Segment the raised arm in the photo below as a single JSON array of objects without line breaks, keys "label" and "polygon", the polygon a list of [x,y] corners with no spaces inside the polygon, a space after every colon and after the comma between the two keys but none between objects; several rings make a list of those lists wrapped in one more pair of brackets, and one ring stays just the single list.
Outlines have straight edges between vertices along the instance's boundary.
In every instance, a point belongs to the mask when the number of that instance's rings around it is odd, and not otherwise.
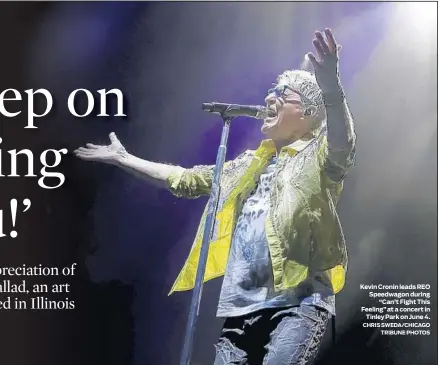
[{"label": "raised arm", "polygon": [[326,28],[325,33],[327,42],[319,31],[315,33],[316,37],[313,42],[319,57],[319,61],[312,53],[307,54],[313,65],[317,81],[322,91],[325,103],[327,123],[327,155],[325,163],[325,170],[330,179],[337,182],[343,180],[349,168],[354,164],[355,152],[355,142],[356,138],[352,116],[348,107],[339,76],[338,65],[338,52],[340,48],[337,44],[330,30]]},{"label": "raised arm", "polygon": [[353,119],[346,101],[345,97],[339,94],[343,94],[341,84],[338,90],[334,90],[333,94],[328,94],[324,95],[326,104],[327,124],[327,139],[328,147],[327,156],[325,164],[325,169],[328,176],[334,181],[338,182],[344,179],[350,167],[354,166],[355,158],[355,143],[356,137],[354,127]]}]

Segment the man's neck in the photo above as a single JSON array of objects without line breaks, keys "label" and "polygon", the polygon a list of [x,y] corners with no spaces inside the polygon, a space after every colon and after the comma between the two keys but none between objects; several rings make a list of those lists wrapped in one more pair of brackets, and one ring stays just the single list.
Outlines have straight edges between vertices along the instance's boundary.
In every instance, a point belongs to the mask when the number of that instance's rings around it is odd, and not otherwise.
[{"label": "man's neck", "polygon": [[311,133],[306,133],[306,134],[299,136],[294,136],[288,139],[284,139],[274,140],[273,138],[273,141],[276,147],[277,154],[279,154],[282,148],[291,144],[299,140],[308,140],[314,137],[312,135]]}]

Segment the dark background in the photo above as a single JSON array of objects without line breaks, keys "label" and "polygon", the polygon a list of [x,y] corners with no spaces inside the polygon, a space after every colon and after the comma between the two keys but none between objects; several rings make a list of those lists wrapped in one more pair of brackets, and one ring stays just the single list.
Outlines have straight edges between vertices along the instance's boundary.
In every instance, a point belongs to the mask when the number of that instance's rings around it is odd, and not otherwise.
[{"label": "dark background", "polygon": [[[284,69],[300,67],[305,53],[312,50],[313,30],[331,27],[342,46],[340,70],[356,123],[358,136],[357,165],[347,178],[339,210],[348,243],[350,258],[346,288],[337,298],[337,346],[331,347],[329,330],[318,364],[437,364],[437,7],[432,3],[416,8],[414,4],[384,3],[4,3],[0,3],[0,87],[20,90],[44,88],[51,92],[56,102],[50,116],[36,120],[37,129],[25,129],[25,101],[6,108],[24,112],[14,119],[0,117],[1,165],[6,176],[9,166],[7,150],[27,148],[34,152],[36,172],[40,170],[39,154],[49,148],[68,148],[69,152],[88,142],[107,144],[107,135],[114,130],[129,151],[143,158],[188,166],[214,162],[221,126],[217,117],[201,114],[200,102],[212,100],[260,104],[269,86]],[[0,239],[0,266],[37,265],[63,267],[78,262],[80,272],[68,282],[73,286],[69,298],[76,301],[75,311],[0,311],[0,363],[17,365],[124,364],[147,365],[177,364],[182,343],[190,293],[167,294],[189,250],[205,199],[188,202],[174,198],[167,191],[159,191],[112,167],[80,161],[68,154],[58,169],[67,177],[63,187],[47,191],[38,186],[36,178],[0,178],[5,233],[11,230],[9,200],[30,198],[33,206],[24,214],[19,211],[16,226],[18,237]],[[383,336],[371,329],[362,328],[364,316],[359,307],[376,305],[359,287],[360,283],[431,284],[431,336]],[[125,94],[127,118],[74,117],[67,111],[66,98],[75,88],[98,89],[120,88]],[[221,323],[215,316],[220,279],[204,286],[202,306],[195,343],[194,364],[210,364]],[[258,124],[244,119],[233,122],[227,157],[233,157],[246,148],[256,148],[261,137]],[[28,282],[64,282],[59,278],[29,278]]]}]

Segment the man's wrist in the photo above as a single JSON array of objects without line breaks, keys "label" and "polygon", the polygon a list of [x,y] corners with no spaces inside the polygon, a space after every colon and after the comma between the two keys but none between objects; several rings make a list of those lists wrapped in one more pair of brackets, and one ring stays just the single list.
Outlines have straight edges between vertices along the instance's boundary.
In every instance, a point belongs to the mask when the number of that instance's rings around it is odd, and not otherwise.
[{"label": "man's wrist", "polygon": [[121,152],[123,151],[117,153],[117,157],[115,159],[115,164],[121,167],[127,167],[129,163],[131,155],[127,152],[125,151]]},{"label": "man's wrist", "polygon": [[345,100],[345,96],[343,88],[339,80],[338,81],[334,83],[335,84],[327,89],[328,90],[323,91],[323,97],[325,106],[337,106],[341,105],[344,101]]}]

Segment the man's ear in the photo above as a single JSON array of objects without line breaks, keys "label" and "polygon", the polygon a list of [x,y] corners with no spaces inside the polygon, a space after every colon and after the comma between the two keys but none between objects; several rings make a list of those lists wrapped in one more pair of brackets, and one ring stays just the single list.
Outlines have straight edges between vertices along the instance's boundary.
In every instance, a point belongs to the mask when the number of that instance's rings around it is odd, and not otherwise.
[{"label": "man's ear", "polygon": [[306,108],[303,113],[303,116],[314,118],[316,116],[317,112],[317,108],[314,106],[310,106]]}]

